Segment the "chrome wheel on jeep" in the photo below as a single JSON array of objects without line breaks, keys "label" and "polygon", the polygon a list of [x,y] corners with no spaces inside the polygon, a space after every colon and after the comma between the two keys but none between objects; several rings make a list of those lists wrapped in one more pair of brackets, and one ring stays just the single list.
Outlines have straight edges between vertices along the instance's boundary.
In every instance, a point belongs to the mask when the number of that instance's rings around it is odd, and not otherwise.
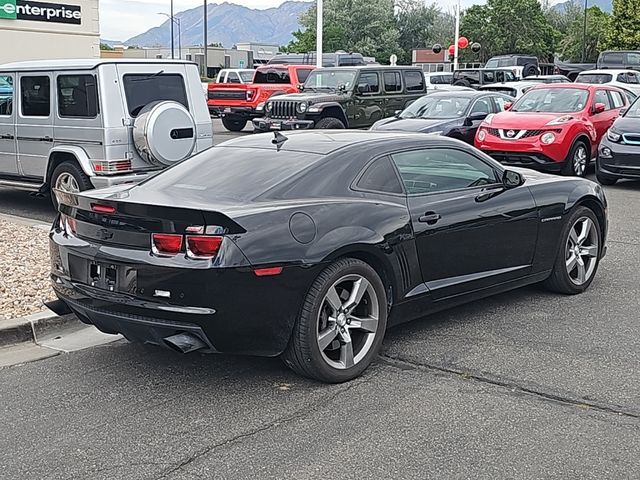
[{"label": "chrome wheel on jeep", "polygon": [[64,172],[58,176],[53,187],[57,190],[70,193],[79,193],[80,189],[76,180],[72,174],[67,172]]}]

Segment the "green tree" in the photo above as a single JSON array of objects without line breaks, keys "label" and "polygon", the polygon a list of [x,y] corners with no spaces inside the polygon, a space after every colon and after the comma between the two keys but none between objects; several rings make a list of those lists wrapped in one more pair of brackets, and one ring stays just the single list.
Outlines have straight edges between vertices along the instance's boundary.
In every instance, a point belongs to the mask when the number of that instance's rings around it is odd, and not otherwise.
[{"label": "green tree", "polygon": [[[324,0],[324,11],[323,50],[328,51],[344,50],[358,52],[366,56],[376,57],[378,61],[383,62],[387,61],[391,54],[398,54],[400,50],[399,43],[399,35],[395,21],[394,0]],[[301,16],[300,22],[303,28],[293,34],[294,39],[287,47],[287,51],[306,52],[316,50],[316,7],[313,6]]]},{"label": "green tree", "polygon": [[488,0],[485,5],[475,5],[467,9],[464,13],[461,24],[461,34],[467,37],[474,42],[480,42],[483,48],[479,56],[481,60],[485,60],[494,55],[513,53],[532,54],[537,56],[542,60],[551,60],[556,49],[560,34],[549,22],[545,16],[538,0]]},{"label": "green tree", "polygon": [[[596,6],[587,8],[586,54],[584,62],[589,63],[596,63],[600,51],[599,46],[603,42],[609,23],[609,15]],[[564,60],[574,62],[581,62],[583,55],[583,46],[585,45],[584,30],[584,10],[580,9],[573,17],[573,21],[570,23],[566,33],[560,43],[559,55]]]},{"label": "green tree", "polygon": [[396,25],[399,35],[398,42],[401,50],[398,55],[400,63],[405,63],[410,64],[412,59],[411,54],[413,49],[422,48],[430,48],[434,43],[443,42],[443,39],[439,38],[442,32],[437,30],[439,18],[442,14],[439,8],[434,4],[427,6],[423,0],[396,0]]},{"label": "green tree", "polygon": [[105,43],[100,43],[100,50],[111,51],[115,49],[109,45]]},{"label": "green tree", "polygon": [[613,0],[613,8],[611,17],[609,22],[601,45],[603,49],[616,49],[620,50],[627,49],[637,49],[640,45],[640,0]]}]

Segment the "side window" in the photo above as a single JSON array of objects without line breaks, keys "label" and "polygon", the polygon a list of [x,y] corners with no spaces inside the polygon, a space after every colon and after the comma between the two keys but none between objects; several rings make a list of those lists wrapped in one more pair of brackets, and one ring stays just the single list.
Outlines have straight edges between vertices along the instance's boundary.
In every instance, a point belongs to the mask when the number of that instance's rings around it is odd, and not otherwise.
[{"label": "side window", "polygon": [[388,157],[384,157],[377,160],[368,166],[356,185],[359,189],[382,192],[400,194],[403,192],[402,187],[395,170]]},{"label": "side window", "polygon": [[636,53],[630,52],[628,53],[627,54],[627,65],[631,67],[640,67],[640,53]]},{"label": "side window", "polygon": [[504,72],[497,71],[495,75],[496,81],[496,82],[501,83],[505,82]]},{"label": "side window", "polygon": [[425,194],[493,184],[497,183],[496,173],[492,167],[473,155],[460,150],[435,148],[431,149],[419,150],[393,154],[392,158],[398,169],[403,183],[408,194]]},{"label": "side window", "polygon": [[597,103],[603,103],[605,106],[605,110],[609,110],[612,108],[610,102],[608,94],[607,94],[606,90],[597,90],[594,97],[594,104]]},{"label": "side window", "polygon": [[505,109],[504,107],[506,103],[510,103],[511,102],[507,99],[501,96],[496,96],[492,98],[497,107],[496,112],[504,111]]},{"label": "side window", "polygon": [[425,90],[425,83],[423,74],[419,72],[415,71],[407,71],[403,73],[407,92],[421,92]]},{"label": "side window", "polygon": [[12,115],[13,111],[14,83],[13,76],[7,75],[0,75],[0,116],[8,116]]},{"label": "side window", "polygon": [[627,75],[627,79],[628,83],[633,84],[637,84],[639,83],[638,74],[632,72],[628,72]]},{"label": "side window", "polygon": [[621,93],[614,91],[610,91],[611,96],[613,105],[613,108],[619,108],[623,107],[625,103]]},{"label": "side window", "polygon": [[621,83],[628,83],[627,76],[627,74],[625,73],[621,73],[617,75],[616,81],[620,82]]},{"label": "side window", "polygon": [[487,114],[491,113],[492,109],[490,102],[490,98],[486,97],[477,100],[473,106],[470,115],[477,114]]},{"label": "side window", "polygon": [[241,82],[239,77],[237,73],[233,72],[229,72],[227,76],[227,83],[229,83],[240,84]]},{"label": "side window", "polygon": [[94,118],[99,114],[97,85],[97,81],[95,75],[60,75],[57,79],[57,87],[58,109],[60,117]]},{"label": "side window", "polygon": [[306,69],[301,69],[297,71],[297,75],[299,83],[302,84],[306,81],[312,70]]},{"label": "side window", "polygon": [[401,92],[402,88],[401,77],[399,72],[384,72],[383,76],[385,92],[392,93],[397,93]]},{"label": "side window", "polygon": [[487,72],[483,72],[483,82],[486,83],[494,83],[496,82],[494,72],[488,71]]},{"label": "side window", "polygon": [[21,112],[23,116],[30,116],[47,117],[50,115],[51,103],[50,80],[48,76],[25,76],[20,79],[21,99]]},{"label": "side window", "polygon": [[[380,92],[379,77],[377,73],[373,72],[366,72],[361,74],[358,83],[358,89],[361,93],[365,93],[372,94]],[[361,91],[362,88],[365,91]]]},{"label": "side window", "polygon": [[601,63],[605,64],[616,65],[622,65],[624,62],[624,54],[620,52],[613,52],[609,53],[606,53],[602,55]]}]

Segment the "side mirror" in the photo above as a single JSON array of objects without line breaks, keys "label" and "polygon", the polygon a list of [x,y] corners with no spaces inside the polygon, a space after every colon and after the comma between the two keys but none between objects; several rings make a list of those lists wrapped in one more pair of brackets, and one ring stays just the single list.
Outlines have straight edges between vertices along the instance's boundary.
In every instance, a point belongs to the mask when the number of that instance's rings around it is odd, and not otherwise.
[{"label": "side mirror", "polygon": [[488,115],[488,113],[477,112],[471,114],[467,117],[467,121],[471,122],[484,120]]},{"label": "side mirror", "polygon": [[606,108],[604,103],[595,103],[593,110],[594,115],[595,114],[598,114],[604,112]]},{"label": "side mirror", "polygon": [[394,113],[394,117],[399,118],[401,113],[402,113],[402,110],[396,110]]},{"label": "side mirror", "polygon": [[524,177],[519,173],[515,171],[511,170],[505,170],[502,177],[502,182],[505,188],[509,189],[518,187],[524,184]]},{"label": "side mirror", "polygon": [[370,91],[370,89],[369,84],[364,83],[362,84],[358,84],[357,89],[358,93],[362,94],[369,93]]},{"label": "side mirror", "polygon": [[298,84],[296,87],[298,91],[302,92],[304,89],[304,85],[302,84]]},{"label": "side mirror", "polygon": [[511,102],[507,102],[503,105],[504,111],[507,111],[511,109],[513,105],[513,103]]}]

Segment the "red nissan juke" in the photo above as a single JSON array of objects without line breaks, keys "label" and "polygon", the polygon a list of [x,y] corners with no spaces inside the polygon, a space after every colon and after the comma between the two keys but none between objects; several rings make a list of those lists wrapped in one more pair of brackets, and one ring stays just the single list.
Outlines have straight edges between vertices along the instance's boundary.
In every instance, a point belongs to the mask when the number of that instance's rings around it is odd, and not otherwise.
[{"label": "red nissan juke", "polygon": [[603,85],[569,84],[542,84],[533,88],[514,103],[507,111],[488,115],[476,133],[475,146],[504,164],[560,173],[567,175],[584,176],[590,161],[595,157],[600,141],[619,114],[621,109],[627,106],[626,96],[617,88]]}]

